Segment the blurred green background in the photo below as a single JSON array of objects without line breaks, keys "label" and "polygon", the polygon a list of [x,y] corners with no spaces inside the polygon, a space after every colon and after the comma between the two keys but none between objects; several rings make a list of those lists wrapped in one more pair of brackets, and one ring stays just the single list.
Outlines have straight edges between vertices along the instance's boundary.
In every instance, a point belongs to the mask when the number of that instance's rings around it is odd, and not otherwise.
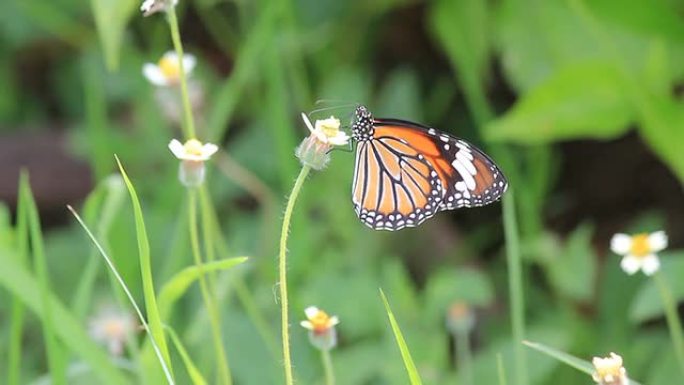
[{"label": "blurred green background", "polygon": [[[671,247],[662,260],[676,299],[684,299],[684,101],[684,2],[677,0],[536,1],[532,0],[348,1],[322,0],[256,1],[180,0],[178,11],[184,48],[199,59],[191,78],[201,96],[196,103],[198,138],[219,143],[225,151],[211,165],[208,183],[228,245],[222,258],[247,255],[251,261],[219,276],[225,343],[236,384],[280,384],[279,305],[275,302],[277,241],[284,203],[299,168],[293,149],[307,133],[298,113],[328,105],[348,107],[314,113],[319,119],[334,114],[347,123],[355,102],[367,105],[377,116],[401,118],[428,124],[481,145],[499,162],[514,188],[522,246],[528,337],[586,359],[613,351],[623,355],[630,376],[647,385],[670,384],[679,376],[657,291],[643,275],[628,277],[619,268],[619,258],[607,250],[612,233],[667,230]],[[19,169],[28,169],[45,229],[46,252],[53,292],[84,326],[99,304],[118,301],[103,265],[65,207],[68,203],[84,211],[136,296],[143,301],[132,212],[122,186],[106,182],[116,172],[115,153],[121,159],[140,194],[151,244],[155,279],[160,285],[181,268],[192,264],[187,236],[184,190],[177,181],[177,162],[166,148],[170,139],[182,137],[178,126],[159,104],[163,96],[142,76],[141,68],[172,48],[167,24],[161,14],[143,18],[135,0],[7,0],[0,2],[0,200],[0,251],[12,249]],[[394,233],[370,231],[355,218],[350,195],[354,153],[335,151],[329,168],[309,176],[297,205],[290,235],[289,279],[295,372],[301,384],[323,383],[319,358],[298,323],[306,306],[316,305],[340,317],[340,343],[333,356],[338,384],[406,384],[406,375],[377,290],[385,289],[425,384],[459,384],[455,343],[446,326],[446,313],[453,303],[466,302],[478,320],[470,336],[475,384],[496,384],[496,355],[501,353],[507,374],[513,370],[501,205],[444,213],[416,228]],[[202,372],[211,378],[213,360],[206,317],[197,288],[193,287],[175,307],[168,322],[176,329]],[[527,351],[531,384],[589,384],[588,377],[534,351]],[[29,384],[47,373],[39,319],[31,314],[26,319],[21,378]],[[0,290],[0,384],[6,372],[12,292]],[[269,332],[265,339],[233,289],[236,276],[245,281]],[[94,288],[84,299],[77,288],[88,284],[92,273]],[[94,383],[84,373],[70,383]],[[189,381],[178,368],[179,384]]]}]

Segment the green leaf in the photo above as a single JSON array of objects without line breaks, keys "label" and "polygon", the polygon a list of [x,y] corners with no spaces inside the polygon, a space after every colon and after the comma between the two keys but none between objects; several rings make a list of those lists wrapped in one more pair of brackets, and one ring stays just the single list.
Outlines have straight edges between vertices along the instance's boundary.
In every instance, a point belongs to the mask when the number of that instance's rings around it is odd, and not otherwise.
[{"label": "green leaf", "polygon": [[[522,342],[530,348],[549,356],[590,376],[594,373],[593,365],[589,362],[548,346],[538,343],[527,341]],[[640,385],[639,383],[629,378],[629,384],[634,385]]]},{"label": "green leaf", "polygon": [[189,266],[174,275],[161,289],[158,298],[158,308],[163,319],[170,315],[173,305],[187,290],[192,283],[199,279],[202,274],[229,269],[246,261],[248,257],[236,257],[203,264],[201,269],[197,266]]},{"label": "green leaf", "polygon": [[[593,227],[585,224],[573,231],[565,242],[563,249],[559,250],[559,254],[547,255],[545,261],[545,266],[550,277],[550,282],[564,295],[573,300],[582,301],[586,301],[591,300],[593,293],[593,286],[586,283],[593,282],[596,274],[596,268],[595,261],[597,260],[591,244],[593,232]],[[577,278],[582,276],[582,280]]]},{"label": "green leaf", "polygon": [[132,0],[91,0],[91,7],[99,36],[104,52],[105,61],[109,70],[114,72],[118,67],[120,50],[126,26],[130,18],[136,10],[139,2]]},{"label": "green leaf", "polygon": [[[55,320],[59,320],[59,327],[54,328],[54,333],[68,349],[72,351],[84,361],[88,363],[95,372],[101,383],[114,385],[130,383],[126,377],[114,367],[109,357],[100,347],[96,345],[82,328],[82,322],[73,316],[67,309],[52,293],[48,292],[46,298]],[[45,315],[38,282],[19,261],[19,258],[8,251],[0,249],[0,284],[20,300],[42,320]]]},{"label": "green leaf", "polygon": [[393,314],[387,299],[381,288],[380,293],[394,334],[396,340],[402,356],[407,373],[408,373],[411,385],[421,385],[422,382],[416,368],[405,340]]},{"label": "green leaf", "polygon": [[[660,294],[654,280],[649,279],[643,284],[634,297],[629,310],[629,317],[632,322],[637,323],[641,323],[651,319],[663,316],[665,311],[663,305]],[[681,278],[684,274],[684,251],[677,252],[665,252],[660,255],[662,265],[659,273],[668,283],[675,301],[679,302],[684,301],[684,282]]]},{"label": "green leaf", "polygon": [[141,205],[134,187],[127,175],[117,156],[116,158],[117,164],[129,192],[134,211],[140,266],[142,277],[145,306],[151,333],[159,348],[169,370],[172,372],[171,362],[163,328],[162,320],[158,309],[153,280],[149,242],[143,216]]},{"label": "green leaf", "polygon": [[605,139],[614,138],[622,134],[628,129],[628,124],[635,118],[632,106],[622,90],[621,80],[616,74],[616,69],[608,62],[588,62],[565,68],[552,76],[521,97],[509,111],[486,127],[485,136],[493,140],[532,144],[579,138],[590,138]]},{"label": "green leaf", "polygon": [[682,143],[684,143],[684,104],[669,96],[659,98],[648,95],[639,95],[640,125],[640,133],[649,145],[674,172],[682,183],[684,183],[684,151],[682,151]]}]

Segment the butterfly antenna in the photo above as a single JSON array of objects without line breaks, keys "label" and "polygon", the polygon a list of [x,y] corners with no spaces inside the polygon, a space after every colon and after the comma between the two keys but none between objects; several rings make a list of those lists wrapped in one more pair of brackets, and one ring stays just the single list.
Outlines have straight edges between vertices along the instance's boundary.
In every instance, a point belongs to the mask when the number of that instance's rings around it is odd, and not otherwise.
[{"label": "butterfly antenna", "polygon": [[311,111],[307,114],[311,117],[314,114],[320,113],[326,111],[335,110],[346,109],[350,107],[354,107],[358,104],[355,103],[354,104],[350,104],[333,106],[318,108]]}]

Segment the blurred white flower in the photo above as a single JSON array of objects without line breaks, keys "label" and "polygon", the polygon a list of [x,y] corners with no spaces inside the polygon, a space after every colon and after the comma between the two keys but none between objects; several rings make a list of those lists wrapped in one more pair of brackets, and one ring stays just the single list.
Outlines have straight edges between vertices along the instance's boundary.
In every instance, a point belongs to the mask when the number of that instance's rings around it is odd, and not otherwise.
[{"label": "blurred white flower", "polygon": [[[143,66],[143,75],[153,84],[159,86],[171,86],[179,84],[181,71],[180,66],[180,62],[177,54],[173,51],[167,51],[160,59],[157,64],[149,63],[145,63]],[[190,54],[183,54],[183,69],[185,74],[189,75],[196,65],[196,58]]]},{"label": "blurred white flower", "polygon": [[310,132],[323,143],[329,144],[337,146],[342,146],[347,144],[349,140],[349,136],[344,132],[340,130],[340,120],[332,116],[330,118],[321,120],[316,120],[315,125],[312,125],[307,115],[303,113],[301,113],[302,118]]},{"label": "blurred white flower", "polygon": [[621,356],[611,352],[609,357],[602,358],[600,357],[594,357],[592,361],[595,371],[592,377],[594,381],[601,385],[628,385],[628,381],[625,368],[623,366],[623,360]]},{"label": "blurred white flower", "polygon": [[662,251],[667,247],[668,241],[667,234],[663,231],[658,231],[650,234],[644,233],[631,236],[626,234],[615,234],[611,240],[611,250],[617,254],[622,255],[621,267],[626,273],[631,275],[641,270],[647,275],[651,275],[658,271],[660,267],[660,262],[656,253]]},{"label": "blurred white flower", "polygon": [[458,301],[460,302],[454,302],[448,309],[446,318],[447,328],[452,334],[469,333],[475,325],[475,315],[471,307],[467,303]]},{"label": "blurred white flower", "polygon": [[125,344],[128,336],[134,334],[138,329],[138,325],[134,316],[130,313],[111,307],[105,307],[89,320],[88,330],[91,337],[97,342],[105,345],[110,353],[115,356],[122,356]]},{"label": "blurred white flower", "polygon": [[329,350],[333,348],[337,345],[337,335],[335,327],[339,322],[338,316],[330,316],[322,310],[314,306],[310,306],[305,309],[307,320],[301,321],[301,326],[309,330],[309,337],[312,344],[319,349],[324,350]]},{"label": "blurred white flower", "polygon": [[184,144],[174,138],[168,146],[171,151],[181,162],[179,168],[179,179],[184,186],[189,187],[197,187],[203,183],[205,175],[205,161],[209,160],[218,150],[218,146],[211,143],[202,143],[196,139],[190,139]]},{"label": "blurred white flower", "polygon": [[145,0],[141,6],[140,9],[145,17],[149,16],[155,13],[168,10],[169,7],[174,7],[178,4],[178,0]]}]

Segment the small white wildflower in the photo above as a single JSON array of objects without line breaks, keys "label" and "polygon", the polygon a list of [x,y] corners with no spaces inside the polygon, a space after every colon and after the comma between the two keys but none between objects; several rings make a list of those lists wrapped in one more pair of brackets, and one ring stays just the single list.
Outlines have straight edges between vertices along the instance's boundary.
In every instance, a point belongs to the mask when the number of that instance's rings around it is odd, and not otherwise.
[{"label": "small white wildflower", "polygon": [[[157,64],[149,63],[145,63],[142,70],[145,77],[153,84],[157,86],[171,86],[179,84],[181,72],[179,58],[175,51],[168,51],[160,59]],[[196,65],[196,58],[190,54],[183,54],[183,69],[185,74],[189,75]]]},{"label": "small white wildflower", "polygon": [[89,320],[89,328],[88,326],[89,335],[97,342],[105,345],[110,353],[115,356],[120,356],[124,353],[124,348],[127,338],[138,330],[138,324],[132,314],[127,312],[110,307],[106,307]]},{"label": "small white wildflower", "polygon": [[455,302],[448,308],[446,319],[447,328],[452,334],[469,333],[475,325],[475,315],[473,312],[471,307],[465,302]]},{"label": "small white wildflower", "polygon": [[600,357],[594,357],[592,361],[595,371],[592,377],[594,381],[601,385],[628,385],[628,380],[625,369],[623,366],[623,360],[621,356],[611,352],[609,357],[602,358]]},{"label": "small white wildflower", "polygon": [[168,146],[171,151],[181,162],[179,168],[179,179],[184,186],[189,187],[197,187],[203,183],[205,175],[205,161],[209,160],[218,150],[218,146],[211,143],[207,143],[203,144],[196,139],[190,139],[184,144],[174,138]]},{"label": "small white wildflower", "polygon": [[337,345],[337,335],[335,327],[339,322],[338,316],[330,316],[322,310],[314,306],[310,306],[305,309],[307,320],[301,321],[300,325],[308,330],[310,342],[319,349],[324,350],[329,350],[333,348]]},{"label": "small white wildflower", "polygon": [[663,231],[658,231],[650,234],[644,233],[631,236],[626,234],[615,234],[611,240],[611,250],[617,254],[622,255],[621,267],[626,273],[631,275],[641,270],[647,275],[651,275],[658,271],[660,267],[660,262],[657,253],[663,250],[667,247],[668,241],[667,234]]},{"label": "small white wildflower", "polygon": [[331,116],[330,118],[316,121],[315,126],[311,124],[310,120],[306,114],[302,113],[302,118],[311,134],[301,142],[295,152],[296,156],[300,159],[301,163],[309,166],[316,170],[321,170],[326,166],[330,159],[329,152],[335,146],[343,146],[349,143],[349,136],[344,132],[340,130],[340,120]]},{"label": "small white wildflower", "polygon": [[178,0],[145,0],[141,6],[140,9],[145,17],[149,16],[155,13],[162,11],[167,11],[169,7],[174,7],[178,4]]}]

